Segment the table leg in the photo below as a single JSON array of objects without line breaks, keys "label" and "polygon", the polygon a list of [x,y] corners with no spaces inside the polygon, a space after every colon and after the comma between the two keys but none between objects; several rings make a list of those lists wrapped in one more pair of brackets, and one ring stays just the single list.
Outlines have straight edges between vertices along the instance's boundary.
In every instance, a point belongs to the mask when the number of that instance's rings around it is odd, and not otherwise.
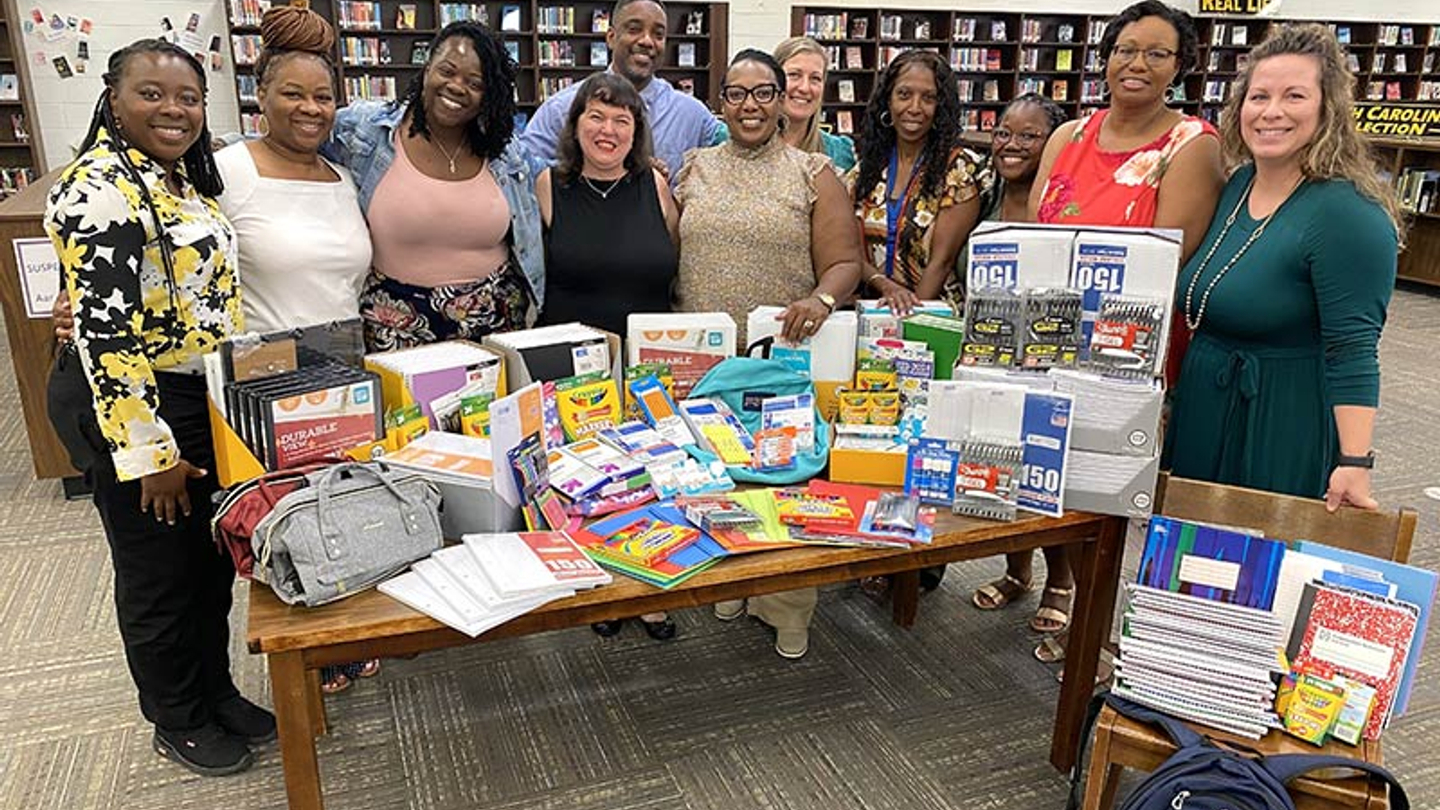
[{"label": "table leg", "polygon": [[892,621],[906,630],[912,628],[917,618],[920,587],[920,572],[917,570],[900,572],[891,576]]},{"label": "table leg", "polygon": [[323,724],[323,719],[317,719],[312,712],[312,680],[305,669],[302,652],[271,653],[268,658],[274,706],[277,722],[289,810],[323,810],[323,806],[314,733],[318,722]]},{"label": "table leg", "polygon": [[306,681],[307,700],[312,724],[312,735],[316,737],[324,735],[328,732],[328,726],[321,684],[322,669],[309,669],[305,671]]},{"label": "table leg", "polygon": [[1076,581],[1076,591],[1067,645],[1064,674],[1052,733],[1051,762],[1058,770],[1069,770],[1075,763],[1089,702],[1093,692],[1101,648],[1108,638],[1117,592],[1127,524],[1126,518],[1112,517],[1105,520],[1096,539],[1072,546],[1070,557]]}]

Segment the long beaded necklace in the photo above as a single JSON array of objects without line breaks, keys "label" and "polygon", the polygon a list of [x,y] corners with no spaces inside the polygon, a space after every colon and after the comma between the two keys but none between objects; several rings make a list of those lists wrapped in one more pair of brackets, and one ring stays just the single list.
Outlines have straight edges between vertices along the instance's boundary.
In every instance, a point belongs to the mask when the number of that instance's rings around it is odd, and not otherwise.
[{"label": "long beaded necklace", "polygon": [[1242,206],[1248,202],[1254,182],[1253,177],[1227,218],[1220,233],[1211,246],[1188,284],[1184,301],[1185,322],[1191,332],[1199,331],[1210,295],[1218,283],[1244,255],[1251,245],[1259,239],[1270,221],[1289,199],[1304,180],[1303,174],[1283,200],[1261,221],[1235,254],[1230,258],[1203,290],[1197,312],[1192,307],[1194,294],[1199,280],[1204,273],[1219,246],[1223,243],[1235,221]]}]

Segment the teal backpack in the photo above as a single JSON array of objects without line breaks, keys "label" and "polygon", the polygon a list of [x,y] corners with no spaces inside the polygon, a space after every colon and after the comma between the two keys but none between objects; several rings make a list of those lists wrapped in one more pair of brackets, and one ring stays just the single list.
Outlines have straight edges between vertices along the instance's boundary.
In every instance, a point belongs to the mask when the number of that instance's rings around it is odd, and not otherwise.
[{"label": "teal backpack", "polygon": [[[809,393],[813,397],[815,392],[811,378],[778,360],[744,357],[726,358],[710,369],[689,393],[690,398],[708,397],[723,400],[750,432],[755,432],[761,427],[761,401],[770,397]],[[735,481],[775,485],[803,482],[818,476],[824,471],[828,462],[829,427],[817,410],[815,414],[815,440],[812,449],[796,456],[796,465],[791,469],[762,472],[743,467],[728,467],[727,471]],[[690,451],[700,462],[713,462],[717,458],[705,449],[694,446]]]}]

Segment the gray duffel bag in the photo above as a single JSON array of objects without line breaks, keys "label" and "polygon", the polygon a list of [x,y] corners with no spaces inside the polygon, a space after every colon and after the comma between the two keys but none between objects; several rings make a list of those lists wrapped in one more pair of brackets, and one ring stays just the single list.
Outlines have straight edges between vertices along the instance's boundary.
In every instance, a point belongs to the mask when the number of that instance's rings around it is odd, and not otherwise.
[{"label": "gray duffel bag", "polygon": [[437,486],[417,474],[398,473],[380,462],[351,463],[346,462],[307,475],[308,485],[286,494],[256,526],[252,537],[256,555],[255,576],[268,584],[286,604],[313,606],[325,604],[367,589],[442,547],[439,511],[441,500]]}]

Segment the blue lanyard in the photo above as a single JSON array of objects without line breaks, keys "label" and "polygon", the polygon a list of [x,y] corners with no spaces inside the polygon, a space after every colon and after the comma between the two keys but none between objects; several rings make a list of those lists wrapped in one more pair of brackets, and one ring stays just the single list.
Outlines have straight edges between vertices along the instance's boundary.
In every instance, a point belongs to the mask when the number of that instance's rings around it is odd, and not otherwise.
[{"label": "blue lanyard", "polygon": [[[886,192],[885,196],[887,217],[885,275],[888,279],[894,277],[895,260],[897,248],[899,220],[904,208],[904,195],[897,201],[893,193],[898,172],[898,148],[892,148],[886,180]],[[912,179],[915,171],[912,167]],[[906,182],[907,191],[910,183]]]}]

